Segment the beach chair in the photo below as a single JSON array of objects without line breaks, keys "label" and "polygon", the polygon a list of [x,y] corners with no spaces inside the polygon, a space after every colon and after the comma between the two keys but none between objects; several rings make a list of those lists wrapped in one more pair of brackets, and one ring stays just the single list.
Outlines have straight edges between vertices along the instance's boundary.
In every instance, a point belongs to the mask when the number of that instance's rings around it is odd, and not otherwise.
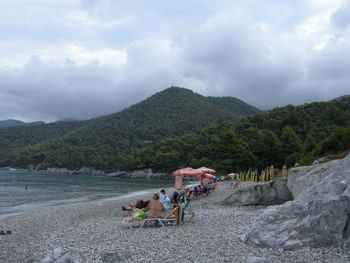
[{"label": "beach chair", "polygon": [[186,220],[188,222],[192,220],[195,214],[193,210],[189,207],[189,205],[191,201],[191,199],[187,199],[185,203],[180,203],[175,205],[178,207],[176,222],[177,225],[185,223],[185,217],[187,216],[188,218],[188,220]]},{"label": "beach chair", "polygon": [[124,218],[124,220],[131,229],[137,228],[137,227],[141,229],[146,226],[159,226],[163,227],[168,226],[175,226],[176,224],[176,217],[178,209],[177,207],[163,217],[148,217],[144,219],[137,219],[130,217]]},{"label": "beach chair", "polygon": [[187,201],[184,206],[183,208],[184,210],[185,215],[189,216],[189,220],[187,221],[191,221],[195,215],[194,211],[189,207],[189,205],[191,201],[191,199],[187,199]]}]

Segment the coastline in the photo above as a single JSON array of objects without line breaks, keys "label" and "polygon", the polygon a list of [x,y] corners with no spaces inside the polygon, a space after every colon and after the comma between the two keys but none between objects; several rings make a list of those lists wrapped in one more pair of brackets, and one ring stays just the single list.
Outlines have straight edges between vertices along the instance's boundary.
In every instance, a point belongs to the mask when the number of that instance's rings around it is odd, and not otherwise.
[{"label": "coastline", "polygon": [[[114,200],[100,200],[92,202],[55,207],[0,219],[0,226],[6,230],[12,230],[12,235],[0,235],[0,262],[39,262],[54,249],[60,247],[77,249],[84,252],[80,262],[103,262],[101,256],[105,251],[118,250],[130,251],[130,255],[123,262],[253,262],[254,258],[266,259],[266,262],[330,262],[347,263],[350,259],[349,251],[344,251],[343,247],[311,248],[306,248],[296,251],[285,251],[277,249],[252,247],[241,242],[240,237],[247,230],[264,207],[227,207],[219,204],[232,190],[227,183],[221,183],[216,191],[208,196],[192,202],[191,207],[196,214],[192,221],[180,226],[160,228],[129,229],[122,220],[125,214],[120,207],[138,199],[150,199],[151,195],[149,192],[128,196]],[[171,193],[172,188],[166,188],[167,192]]]},{"label": "coastline", "polygon": [[[57,174],[80,175],[84,175],[101,176],[122,178],[139,179],[164,180],[173,180],[174,176],[170,173],[153,172],[152,169],[137,170],[131,171],[116,171],[109,173],[103,171],[88,167],[84,167],[77,169],[71,170],[67,168],[57,168],[53,167],[41,170],[34,166],[27,168],[0,167],[0,171],[10,171],[31,172],[42,173]],[[183,181],[190,181],[197,180],[197,176],[187,176],[183,178]]]},{"label": "coastline", "polygon": [[[67,200],[58,200],[56,201],[62,204],[54,205],[50,205],[48,204],[52,202],[43,202],[35,208],[26,211],[3,214],[0,214],[0,220],[5,218],[28,214],[29,213],[34,213],[43,210],[47,210],[53,208],[57,208],[69,206],[73,206],[77,205],[78,206],[83,204],[87,204],[91,205],[96,204],[116,201],[131,200],[141,198],[147,198],[152,195],[152,193],[159,191],[161,189],[156,188],[152,189],[148,189],[117,195],[118,196],[92,200],[88,200],[73,202],[68,201],[68,204],[63,202]],[[163,188],[170,191],[174,189],[172,188]],[[1,231],[1,226],[0,229]]]}]

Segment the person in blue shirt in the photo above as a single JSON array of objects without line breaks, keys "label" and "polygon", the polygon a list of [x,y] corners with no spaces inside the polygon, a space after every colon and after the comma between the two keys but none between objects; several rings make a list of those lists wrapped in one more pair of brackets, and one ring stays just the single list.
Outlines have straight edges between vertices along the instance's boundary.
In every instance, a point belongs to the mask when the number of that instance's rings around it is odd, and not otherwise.
[{"label": "person in blue shirt", "polygon": [[171,208],[170,203],[170,199],[168,195],[166,193],[164,189],[163,189],[161,190],[160,191],[160,197],[159,201],[162,202],[166,210],[172,209]]}]

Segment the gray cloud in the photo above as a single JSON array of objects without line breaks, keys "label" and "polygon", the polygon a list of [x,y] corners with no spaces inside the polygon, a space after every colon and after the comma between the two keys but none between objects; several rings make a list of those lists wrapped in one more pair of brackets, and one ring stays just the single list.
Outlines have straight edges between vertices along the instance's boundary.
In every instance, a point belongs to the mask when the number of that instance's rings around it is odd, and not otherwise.
[{"label": "gray cloud", "polygon": [[[264,109],[287,104],[300,104],[313,101],[326,100],[349,93],[350,46],[348,12],[349,5],[337,0],[339,7],[327,20],[327,14],[337,6],[330,3],[321,9],[307,3],[315,1],[266,1],[262,9],[260,1],[252,0],[236,3],[232,1],[195,1],[191,2],[180,0],[175,3],[149,4],[149,1],[113,1],[86,0],[82,1],[62,1],[52,13],[50,3],[31,1],[34,14],[22,13],[28,24],[13,20],[12,15],[1,17],[0,33],[5,36],[0,42],[0,119],[12,118],[50,121],[70,117],[85,119],[118,111],[172,85],[185,87],[205,95],[238,97],[253,105]],[[3,9],[16,13],[16,8],[8,1]],[[47,16],[47,24],[41,21]],[[24,33],[28,28],[30,33]]]},{"label": "gray cloud", "polygon": [[341,29],[344,29],[350,25],[350,2],[348,1],[347,1],[335,12],[333,14],[331,18],[331,21],[333,25]]}]

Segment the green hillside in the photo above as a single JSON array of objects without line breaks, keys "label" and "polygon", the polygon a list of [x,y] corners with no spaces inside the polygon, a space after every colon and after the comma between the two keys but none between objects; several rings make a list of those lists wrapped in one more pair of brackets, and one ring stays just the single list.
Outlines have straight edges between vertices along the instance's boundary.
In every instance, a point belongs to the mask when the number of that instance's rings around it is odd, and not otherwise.
[{"label": "green hillside", "polygon": [[226,122],[235,122],[242,117],[258,112],[257,109],[237,99],[224,98],[224,102],[220,107],[220,98],[215,99],[205,97],[183,88],[171,87],[152,96],[147,99],[120,112],[94,119],[87,124],[59,138],[52,138],[34,145],[16,148],[0,161],[0,166],[14,166],[25,167],[30,164],[41,164],[43,168],[48,167],[57,167],[78,168],[87,166],[108,171],[117,169],[119,160],[126,154],[132,152],[137,148],[153,144],[163,138],[180,136],[208,126]]},{"label": "green hillside", "polygon": [[15,149],[30,145],[34,145],[47,140],[56,138],[61,137],[70,132],[87,124],[89,121],[68,121],[66,122],[57,122],[46,124],[27,126],[20,126],[4,128],[0,129],[0,160],[4,161],[4,160],[9,158],[10,153]]},{"label": "green hillside", "polygon": [[27,126],[36,125],[45,124],[44,122],[40,121],[32,122],[28,122],[28,123],[17,120],[9,119],[7,120],[1,120],[0,123],[0,128],[4,128],[18,126]]},{"label": "green hillside", "polygon": [[163,140],[153,146],[140,149],[134,154],[124,158],[120,164],[122,169],[129,170],[151,168],[157,171],[170,171],[183,167],[189,166],[193,167],[208,166],[224,173],[246,169],[250,167],[262,168],[272,164],[279,168],[284,164],[290,166],[297,162],[304,164],[309,164],[322,153],[334,150],[349,150],[350,104],[350,97],[328,102],[319,102],[297,106],[290,105],[274,109],[266,113],[259,113],[251,117],[244,118],[236,123],[218,125],[214,127],[210,127],[181,137]]},{"label": "green hillside", "polygon": [[260,111],[256,108],[246,103],[239,99],[232,97],[207,97],[206,100],[212,105],[223,110],[231,112],[237,114],[244,115],[242,116],[253,115]]}]

